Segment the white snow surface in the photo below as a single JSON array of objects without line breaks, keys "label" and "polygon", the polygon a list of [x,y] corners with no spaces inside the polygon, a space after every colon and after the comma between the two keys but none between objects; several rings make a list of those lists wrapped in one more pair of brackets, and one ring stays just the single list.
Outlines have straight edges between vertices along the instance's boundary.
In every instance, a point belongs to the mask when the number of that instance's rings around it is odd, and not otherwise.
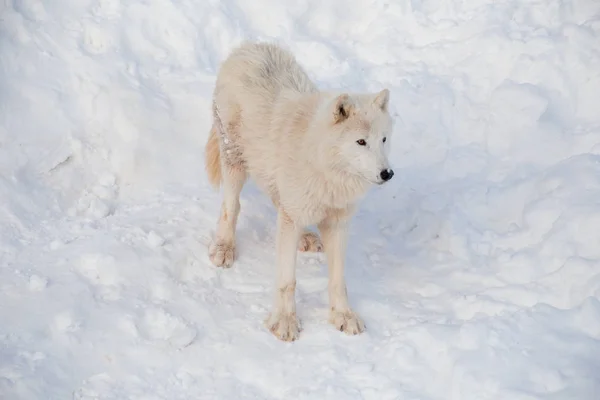
[{"label": "white snow surface", "polygon": [[[600,2],[593,0],[297,0],[129,0],[6,0],[0,4],[0,399],[37,399],[205,399],[600,400]],[[238,231],[239,258],[232,269],[217,269],[208,262],[207,245],[215,229],[221,196],[209,187],[203,168],[203,147],[209,132],[211,95],[218,65],[244,39],[274,40],[290,48],[320,87],[362,91],[391,90],[391,109],[397,120],[391,149],[396,178],[366,195],[352,223],[346,273],[351,304],[367,323],[366,333],[347,337],[327,323],[327,271],[322,254],[299,254],[297,303],[304,329],[297,343],[280,342],[262,325],[273,300],[275,210],[252,183],[244,188]]]}]

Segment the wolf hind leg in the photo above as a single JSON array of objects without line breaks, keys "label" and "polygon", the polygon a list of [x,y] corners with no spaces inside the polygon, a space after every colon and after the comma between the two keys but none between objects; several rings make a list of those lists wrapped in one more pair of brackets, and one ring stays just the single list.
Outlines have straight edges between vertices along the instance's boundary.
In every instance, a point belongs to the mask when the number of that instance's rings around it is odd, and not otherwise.
[{"label": "wolf hind leg", "polygon": [[323,252],[323,244],[318,234],[305,229],[301,235],[298,244],[298,250],[302,252]]},{"label": "wolf hind leg", "polygon": [[222,177],[224,196],[218,221],[216,235],[209,247],[209,257],[211,261],[215,266],[228,268],[232,265],[236,257],[235,233],[240,209],[239,197],[242,189],[247,178],[247,172],[240,166],[236,166],[228,165],[227,161],[223,159],[222,166]]},{"label": "wolf hind leg", "polygon": [[[320,237],[318,233],[313,232],[305,228],[300,234],[298,243],[297,250],[301,252],[323,252],[324,247]],[[279,196],[276,190],[270,190],[269,193],[274,206],[277,208],[280,208]]]}]

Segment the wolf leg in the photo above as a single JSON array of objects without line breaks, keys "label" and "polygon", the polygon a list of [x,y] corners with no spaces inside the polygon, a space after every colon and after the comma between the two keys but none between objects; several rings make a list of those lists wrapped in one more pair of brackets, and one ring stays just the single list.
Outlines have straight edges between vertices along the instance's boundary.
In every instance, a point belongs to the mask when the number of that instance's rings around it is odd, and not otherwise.
[{"label": "wolf leg", "polygon": [[304,230],[304,231],[300,237],[298,244],[298,250],[302,252],[323,252],[323,245],[321,240],[319,236],[315,233],[308,230]]},{"label": "wolf leg", "polygon": [[[307,229],[304,229],[301,234],[298,243],[297,250],[303,252],[323,252],[323,245],[321,240],[318,234],[311,231]],[[270,193],[273,204],[276,208],[280,208],[279,196],[275,191]]]},{"label": "wolf leg", "polygon": [[281,208],[278,213],[277,222],[277,238],[276,242],[277,262],[276,268],[277,272],[275,299],[274,306],[272,311],[265,322],[269,330],[278,338],[285,341],[293,341],[297,339],[301,329],[296,314],[295,293],[296,281],[295,274],[297,250],[297,246],[301,230],[287,215]]},{"label": "wolf leg", "polygon": [[351,335],[355,335],[363,332],[365,328],[364,324],[360,318],[349,306],[348,301],[346,285],[344,275],[344,269],[347,240],[347,235],[348,215],[338,216],[329,217],[319,224],[319,228],[323,242],[328,265],[329,277],[328,289],[329,293],[330,309],[329,321],[337,329]]},{"label": "wolf leg", "polygon": [[223,182],[224,195],[217,227],[216,236],[209,247],[209,256],[211,261],[215,266],[222,267],[231,267],[235,258],[235,232],[240,209],[239,196],[246,180],[246,171],[237,167],[233,167],[224,162],[222,166],[223,174],[222,178]]}]

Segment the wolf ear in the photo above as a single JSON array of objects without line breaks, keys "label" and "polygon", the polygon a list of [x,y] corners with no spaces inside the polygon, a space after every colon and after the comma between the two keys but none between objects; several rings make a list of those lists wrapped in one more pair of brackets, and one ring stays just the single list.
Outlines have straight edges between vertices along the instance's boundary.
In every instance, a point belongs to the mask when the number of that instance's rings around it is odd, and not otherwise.
[{"label": "wolf ear", "polygon": [[338,123],[342,122],[347,119],[350,115],[354,108],[354,105],[349,95],[347,94],[340,94],[335,100],[333,110],[334,123]]},{"label": "wolf ear", "polygon": [[374,98],[373,103],[375,106],[383,111],[387,111],[389,100],[389,90],[387,89],[383,89],[383,90],[376,94]]}]

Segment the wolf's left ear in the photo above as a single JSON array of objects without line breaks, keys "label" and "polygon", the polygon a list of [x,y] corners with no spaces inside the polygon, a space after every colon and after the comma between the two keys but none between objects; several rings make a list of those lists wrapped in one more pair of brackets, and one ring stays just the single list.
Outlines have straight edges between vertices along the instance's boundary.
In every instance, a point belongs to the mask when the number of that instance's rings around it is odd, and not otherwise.
[{"label": "wolf's left ear", "polygon": [[374,105],[383,111],[387,111],[388,107],[389,99],[389,90],[386,88],[381,91],[375,95],[373,102]]}]

